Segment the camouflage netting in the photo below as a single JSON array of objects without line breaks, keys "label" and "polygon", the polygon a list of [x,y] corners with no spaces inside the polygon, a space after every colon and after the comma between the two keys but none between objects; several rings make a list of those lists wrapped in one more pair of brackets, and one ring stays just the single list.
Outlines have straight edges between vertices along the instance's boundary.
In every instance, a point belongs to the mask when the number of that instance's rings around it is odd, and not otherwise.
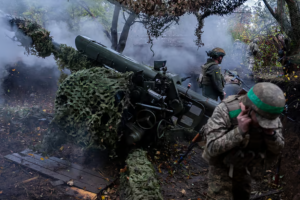
[{"label": "camouflage netting", "polygon": [[32,41],[32,44],[27,44],[29,43],[20,36],[22,35],[16,35],[16,36],[22,44],[26,44],[26,48],[27,52],[33,55],[36,55],[40,57],[47,57],[51,55],[52,51],[52,40],[50,36],[50,32],[44,29],[38,24],[26,19],[16,18],[11,22],[17,24],[18,28],[22,30],[27,36],[31,37]]},{"label": "camouflage netting", "polygon": [[117,73],[107,69],[99,68],[93,68],[91,69],[81,70],[67,77],[58,89],[55,104],[55,116],[53,121],[66,131],[68,139],[74,140],[74,141],[83,145],[103,149],[107,148],[112,150],[111,156],[114,156],[114,150],[116,147],[116,143],[118,140],[117,129],[121,119],[123,109],[126,102],[126,95],[120,102],[116,104],[115,95],[120,91],[126,92],[130,73]]},{"label": "camouflage netting", "polygon": [[[115,156],[115,152],[116,142],[118,141],[117,130],[121,117],[126,98],[123,98],[116,106],[115,101],[115,96],[118,91],[127,91],[128,79],[130,73],[117,73],[113,71],[102,68],[100,63],[96,63],[88,59],[86,55],[82,54],[73,48],[63,44],[55,47],[49,34],[51,33],[35,22],[27,19],[13,18],[10,23],[16,24],[19,29],[32,38],[32,44],[29,44],[26,37],[20,33],[16,34],[17,38],[26,49],[28,53],[42,57],[46,57],[53,54],[56,60],[60,70],[68,69],[73,73],[69,76],[62,73],[59,81],[61,83],[57,92],[55,104],[55,116],[52,122],[53,127],[50,127],[50,131],[44,139],[45,149],[49,151],[60,143],[52,138],[58,138],[61,140],[72,141],[83,145],[86,147],[93,147],[112,150],[111,156]],[[62,131],[57,131],[56,124],[60,127]]]},{"label": "camouflage netting", "polygon": [[121,199],[128,200],[145,200],[143,199],[152,200],[162,200],[163,198],[160,192],[160,187],[159,182],[156,178],[155,170],[152,165],[150,161],[147,159],[146,152],[140,149],[136,149],[128,155],[128,157],[126,160],[126,171],[122,173],[120,179],[121,183],[120,194]]},{"label": "camouflage netting", "polygon": [[36,22],[29,20],[30,19],[13,18],[11,21],[12,24],[16,24],[19,29],[23,31],[24,34],[31,37],[32,41],[30,44],[27,37],[26,39],[19,31],[16,35],[16,37],[21,44],[26,48],[28,54],[36,55],[44,58],[49,56],[53,54],[58,65],[60,70],[62,70],[66,68],[70,70],[71,72],[75,72],[84,69],[88,69],[102,65],[99,63],[95,63],[91,61],[83,54],[82,54],[73,48],[68,46],[64,44],[59,45],[58,49],[55,48],[52,42],[52,39],[49,32]]}]

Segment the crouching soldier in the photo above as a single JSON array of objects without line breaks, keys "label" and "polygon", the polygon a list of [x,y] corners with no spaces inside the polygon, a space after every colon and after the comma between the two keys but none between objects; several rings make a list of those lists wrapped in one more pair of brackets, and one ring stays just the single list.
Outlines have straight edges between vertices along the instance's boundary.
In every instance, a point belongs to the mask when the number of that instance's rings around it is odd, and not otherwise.
[{"label": "crouching soldier", "polygon": [[216,108],[212,116],[204,128],[204,133],[207,139],[205,149],[202,156],[209,164],[208,187],[207,199],[230,200],[246,200],[250,198],[251,186],[251,176],[254,169],[261,169],[263,162],[267,168],[276,163],[279,154],[284,145],[284,139],[282,135],[282,125],[278,115],[284,110],[285,102],[285,98],[281,89],[277,86],[271,83],[263,82],[265,83],[259,83],[253,86],[246,95],[240,96],[230,96],[221,102]]}]

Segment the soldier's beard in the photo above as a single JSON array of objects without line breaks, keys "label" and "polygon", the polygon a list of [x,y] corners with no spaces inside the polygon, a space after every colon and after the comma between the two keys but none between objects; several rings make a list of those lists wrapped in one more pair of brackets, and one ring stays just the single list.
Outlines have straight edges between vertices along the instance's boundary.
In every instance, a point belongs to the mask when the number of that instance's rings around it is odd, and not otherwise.
[{"label": "soldier's beard", "polygon": [[222,59],[224,58],[219,58],[217,59],[219,64],[221,64],[222,63]]}]

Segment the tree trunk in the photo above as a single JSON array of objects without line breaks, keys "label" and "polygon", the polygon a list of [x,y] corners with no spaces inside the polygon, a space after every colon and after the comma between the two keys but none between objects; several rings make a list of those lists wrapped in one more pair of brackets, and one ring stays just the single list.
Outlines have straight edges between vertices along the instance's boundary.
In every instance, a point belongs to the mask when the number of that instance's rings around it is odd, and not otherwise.
[{"label": "tree trunk", "polygon": [[292,55],[299,53],[300,53],[300,9],[297,4],[296,0],[292,1],[293,0],[286,0],[287,5],[289,10],[290,19],[292,28],[293,28],[293,32],[294,36],[293,40],[293,44],[291,44],[291,49],[289,53]]},{"label": "tree trunk", "polygon": [[118,35],[117,29],[118,23],[119,14],[121,9],[121,6],[118,4],[116,4],[114,10],[113,18],[112,22],[111,33],[111,40],[112,44],[111,48],[114,50],[116,50],[117,49]]},{"label": "tree trunk", "polygon": [[[278,9],[276,13],[274,13],[271,7],[267,1],[268,0],[263,0],[266,6],[269,11],[279,24],[281,28],[288,36],[291,40],[291,42],[286,41],[286,48],[287,46],[286,56],[290,56],[296,54],[300,52],[300,11],[296,1],[294,0],[277,0],[277,5]],[[286,2],[289,10],[290,23],[286,16],[284,12],[284,6]]]},{"label": "tree trunk", "polygon": [[126,21],[126,22],[123,28],[122,32],[120,36],[119,42],[117,46],[117,51],[120,53],[122,53],[125,48],[129,32],[131,26],[136,17],[136,14],[132,12]]}]

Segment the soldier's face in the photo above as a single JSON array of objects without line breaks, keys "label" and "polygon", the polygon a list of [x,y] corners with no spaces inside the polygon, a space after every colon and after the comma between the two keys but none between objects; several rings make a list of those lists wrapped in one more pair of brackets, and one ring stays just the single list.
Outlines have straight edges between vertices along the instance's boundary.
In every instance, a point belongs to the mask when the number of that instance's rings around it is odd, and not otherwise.
[{"label": "soldier's face", "polygon": [[263,130],[265,134],[269,134],[271,135],[274,131],[274,129],[267,129],[260,126],[257,119],[255,112],[252,110],[252,112],[250,112],[250,116],[252,120],[251,126],[252,125],[254,127],[260,127],[262,130],[263,128]]},{"label": "soldier's face", "polygon": [[221,64],[223,59],[222,55],[221,57],[220,55],[218,59],[219,64]]}]

